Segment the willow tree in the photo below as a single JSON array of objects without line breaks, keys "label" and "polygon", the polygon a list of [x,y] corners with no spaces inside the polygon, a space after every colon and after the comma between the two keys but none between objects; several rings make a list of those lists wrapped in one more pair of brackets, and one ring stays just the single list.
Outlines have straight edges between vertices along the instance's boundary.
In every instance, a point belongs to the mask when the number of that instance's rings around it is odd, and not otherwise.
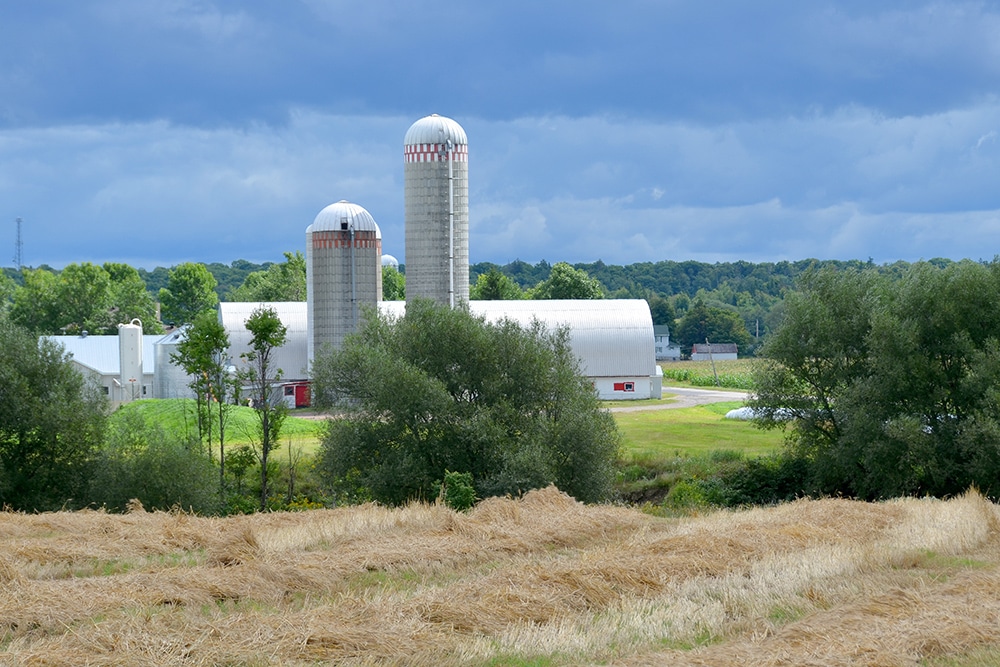
[{"label": "willow tree", "polygon": [[320,467],[332,488],[346,498],[396,504],[435,497],[447,472],[471,474],[477,497],[520,493],[552,483],[583,502],[608,498],[620,439],[612,416],[601,407],[591,382],[582,375],[564,329],[549,332],[538,321],[524,329],[513,321],[487,322],[463,309],[450,309],[419,300],[409,303],[403,318],[391,319],[370,312],[360,333],[349,337],[341,350],[318,356],[314,365],[315,397],[319,403],[337,407],[321,449]]},{"label": "willow tree", "polygon": [[106,401],[97,386],[87,382],[74,367],[61,346],[44,338],[40,339],[0,314],[0,422],[0,505],[19,510],[38,511],[80,506],[85,503],[85,492],[104,433]]},{"label": "willow tree", "polygon": [[763,427],[788,426],[792,451],[812,462],[815,491],[844,493],[870,499],[908,494],[940,496],[961,493],[974,484],[993,497],[1000,496],[1000,309],[1000,264],[965,261],[941,267],[930,263],[913,264],[894,282],[872,271],[812,274],[803,282],[801,292],[788,296],[785,323],[764,343],[763,360],[756,373],[756,391],[751,402]]}]

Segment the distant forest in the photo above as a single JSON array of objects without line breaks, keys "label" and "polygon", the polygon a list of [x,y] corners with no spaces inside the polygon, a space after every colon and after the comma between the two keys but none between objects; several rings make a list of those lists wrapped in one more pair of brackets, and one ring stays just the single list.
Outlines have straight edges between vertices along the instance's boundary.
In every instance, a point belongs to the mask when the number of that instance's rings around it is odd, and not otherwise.
[{"label": "distant forest", "polygon": [[[781,318],[784,296],[796,287],[796,282],[803,273],[814,270],[857,271],[870,268],[892,276],[901,275],[910,264],[905,262],[877,265],[872,261],[806,260],[756,263],[744,261],[713,263],[690,261],[642,262],[623,266],[597,262],[572,264],[574,268],[582,270],[601,283],[608,298],[663,298],[669,300],[677,317],[682,317],[695,300],[700,299],[709,307],[724,308],[739,313],[752,336],[761,337],[774,327]],[[533,287],[549,277],[553,265],[544,260],[534,264],[516,260],[505,265],[482,262],[470,265],[470,283],[475,284],[479,275],[495,269],[511,278],[523,289]],[[227,264],[215,262],[206,265],[217,281],[216,290],[221,300],[242,284],[250,273],[267,270],[273,262],[258,264],[240,259]],[[169,268],[158,267],[153,270],[137,269],[154,298],[167,283]],[[20,272],[9,268],[3,272],[18,284],[22,283]],[[944,267],[954,262],[947,259],[932,259],[929,263]],[[405,274],[405,265],[400,265],[400,272]]]}]

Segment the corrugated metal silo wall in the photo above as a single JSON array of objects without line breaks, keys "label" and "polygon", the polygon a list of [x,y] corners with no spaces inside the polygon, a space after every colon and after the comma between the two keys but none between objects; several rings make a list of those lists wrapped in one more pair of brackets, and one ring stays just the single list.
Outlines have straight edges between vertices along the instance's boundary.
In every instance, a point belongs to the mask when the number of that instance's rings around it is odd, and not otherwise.
[{"label": "corrugated metal silo wall", "polygon": [[190,378],[179,365],[171,363],[170,356],[177,353],[177,342],[160,343],[155,346],[155,369],[156,367],[153,398],[195,398],[194,393],[189,386]]},{"label": "corrugated metal silo wall", "polygon": [[[374,231],[359,231],[354,233],[354,249],[350,248],[350,233],[345,231],[318,231],[307,235],[308,310],[309,344],[309,364],[326,344],[339,350],[345,337],[356,330],[365,307],[376,308],[381,298],[381,242]],[[352,253],[354,262],[352,279]],[[357,307],[352,300],[352,291]]]},{"label": "corrugated metal silo wall", "polygon": [[[428,298],[446,306],[449,302],[450,277],[449,262],[449,162],[444,158],[418,162],[407,155],[404,168],[406,276],[406,288],[407,300],[415,297]],[[466,147],[461,145],[454,151],[452,165],[454,221],[454,277],[455,303],[468,302],[469,288],[469,226],[468,165]],[[433,155],[438,149],[430,145],[429,155]]]}]

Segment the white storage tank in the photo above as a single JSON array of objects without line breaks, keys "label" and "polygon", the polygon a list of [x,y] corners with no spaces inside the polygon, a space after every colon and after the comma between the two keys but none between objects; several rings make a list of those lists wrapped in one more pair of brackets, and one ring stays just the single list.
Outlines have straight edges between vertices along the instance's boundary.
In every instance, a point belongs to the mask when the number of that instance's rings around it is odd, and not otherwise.
[{"label": "white storage tank", "polygon": [[435,114],[416,121],[407,131],[404,140],[405,259],[408,301],[414,298],[432,299],[440,304],[453,306],[469,301],[469,211],[468,188],[468,140],[464,130],[456,121]]},{"label": "white storage tank", "polygon": [[157,398],[195,398],[195,394],[190,387],[192,377],[187,374],[180,365],[172,363],[171,356],[178,354],[178,346],[185,338],[185,329],[177,329],[165,335],[154,344],[155,367],[156,371],[153,392],[153,396]]},{"label": "white storage tank", "polygon": [[381,250],[381,231],[371,214],[361,206],[342,200],[323,209],[306,231],[308,361],[310,368],[317,353],[326,345],[339,350],[345,336],[358,330],[365,305],[375,310],[382,297]]},{"label": "white storage tank", "polygon": [[140,319],[133,319],[129,324],[118,324],[120,368],[119,387],[120,395],[119,400],[124,403],[142,398],[143,372],[143,361],[142,357],[143,345],[142,325]]}]

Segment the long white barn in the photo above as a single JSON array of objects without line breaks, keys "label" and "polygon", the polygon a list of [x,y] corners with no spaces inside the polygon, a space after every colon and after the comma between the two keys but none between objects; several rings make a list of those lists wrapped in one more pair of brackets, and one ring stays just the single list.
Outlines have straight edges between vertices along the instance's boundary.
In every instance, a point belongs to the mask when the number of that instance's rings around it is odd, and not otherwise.
[{"label": "long white barn", "polygon": [[[662,373],[655,361],[652,321],[647,303],[643,300],[570,300],[526,301],[469,301],[470,312],[491,322],[507,319],[526,326],[536,319],[552,330],[564,326],[568,328],[571,348],[580,361],[582,373],[592,380],[601,399],[636,399],[661,397]],[[305,302],[273,302],[269,303],[220,303],[220,318],[230,337],[230,355],[235,366],[240,366],[240,355],[248,351],[249,334],[243,324],[256,307],[265,306],[273,308],[288,328],[288,340],[276,359],[276,365],[283,369],[287,381],[308,379],[308,343],[306,325],[307,310]],[[402,317],[406,302],[399,301],[379,302],[380,312],[391,317]]]},{"label": "long white barn", "polygon": [[[628,300],[566,300],[468,301],[469,311],[491,323],[507,319],[526,326],[536,319],[552,331],[563,326],[568,327],[571,348],[579,360],[582,373],[592,380],[601,399],[637,399],[661,397],[662,371],[655,361],[654,342],[651,314],[646,300],[632,299]],[[380,312],[398,317],[404,314],[404,302],[380,302]]]}]

